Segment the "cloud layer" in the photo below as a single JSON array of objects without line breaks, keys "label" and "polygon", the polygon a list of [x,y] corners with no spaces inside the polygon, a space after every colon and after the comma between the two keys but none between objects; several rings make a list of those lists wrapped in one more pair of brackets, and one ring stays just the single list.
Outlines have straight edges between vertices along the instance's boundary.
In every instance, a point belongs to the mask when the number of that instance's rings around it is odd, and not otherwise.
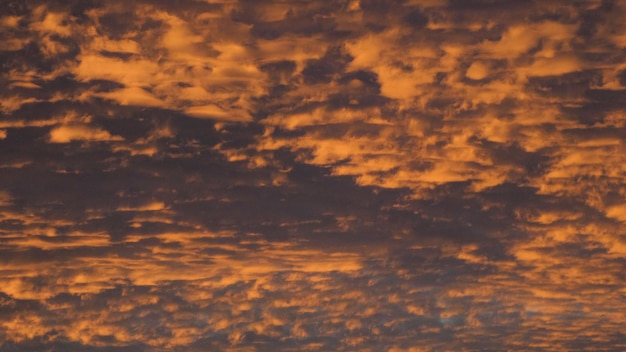
[{"label": "cloud layer", "polygon": [[139,1],[7,1],[0,22],[0,203],[0,351],[150,351],[173,350],[196,351],[399,351],[484,350],[619,351],[625,350],[626,270],[626,104],[626,6],[620,1],[551,1],[360,0],[319,2],[194,1]]}]

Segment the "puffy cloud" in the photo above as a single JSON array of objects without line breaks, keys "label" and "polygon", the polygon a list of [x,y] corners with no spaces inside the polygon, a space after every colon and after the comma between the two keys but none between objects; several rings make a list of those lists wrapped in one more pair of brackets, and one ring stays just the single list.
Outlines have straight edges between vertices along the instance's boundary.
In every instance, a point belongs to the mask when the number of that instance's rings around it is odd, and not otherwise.
[{"label": "puffy cloud", "polygon": [[626,222],[626,204],[618,204],[620,205],[615,205],[608,208],[606,213],[608,217],[614,218],[622,222]]},{"label": "puffy cloud", "polygon": [[35,22],[30,26],[33,30],[41,32],[48,34],[55,34],[64,37],[70,36],[72,32],[71,28],[66,24],[64,24],[68,19],[65,14],[48,11],[43,7],[38,8],[33,11],[33,14],[42,18],[40,21]]},{"label": "puffy cloud", "polygon": [[49,141],[52,143],[67,143],[73,141],[120,141],[123,139],[119,136],[111,135],[108,131],[86,125],[66,125],[53,128],[50,132],[50,136]]},{"label": "puffy cloud", "polygon": [[127,86],[137,86],[147,83],[159,70],[158,65],[154,62],[146,59],[128,60],[123,60],[122,58],[108,57],[100,55],[93,55],[87,54],[80,57],[80,62],[75,71],[77,77],[86,81],[98,79],[115,81]]},{"label": "puffy cloud", "polygon": [[480,80],[486,78],[489,74],[489,68],[485,63],[478,61],[477,62],[473,62],[467,70],[466,75],[469,78],[475,80]]},{"label": "puffy cloud", "polygon": [[111,92],[99,93],[93,94],[96,96],[117,101],[122,105],[131,105],[147,107],[162,107],[166,106],[165,102],[156,97],[145,90],[138,87],[131,87],[117,90]]}]

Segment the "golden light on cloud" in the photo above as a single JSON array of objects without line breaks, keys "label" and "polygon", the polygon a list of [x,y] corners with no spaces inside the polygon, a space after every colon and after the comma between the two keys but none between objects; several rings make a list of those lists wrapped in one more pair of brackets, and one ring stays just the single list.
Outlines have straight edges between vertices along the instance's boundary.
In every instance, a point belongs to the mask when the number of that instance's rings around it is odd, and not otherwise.
[{"label": "golden light on cloud", "polygon": [[0,5],[0,188],[0,351],[78,350],[83,351],[529,351],[625,351],[626,161],[626,24],[626,4],[615,0],[546,2],[518,0],[197,1],[160,2],[149,0],[128,2],[8,0]]},{"label": "golden light on cloud", "polygon": [[121,136],[113,136],[106,131],[98,128],[94,128],[86,125],[69,125],[65,126],[54,127],[50,132],[50,143],[67,143],[71,141],[81,140],[88,141],[109,141],[122,140]]}]

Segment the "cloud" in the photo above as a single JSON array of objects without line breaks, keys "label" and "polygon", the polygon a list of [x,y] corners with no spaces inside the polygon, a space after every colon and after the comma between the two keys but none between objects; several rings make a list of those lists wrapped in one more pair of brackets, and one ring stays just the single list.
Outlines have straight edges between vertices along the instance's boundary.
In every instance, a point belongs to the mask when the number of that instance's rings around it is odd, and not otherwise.
[{"label": "cloud", "polygon": [[184,110],[186,114],[196,117],[200,117],[211,118],[219,120],[234,121],[251,121],[251,118],[247,112],[243,111],[231,111],[225,110],[214,104],[210,104],[208,105],[196,106],[190,107]]},{"label": "cloud", "polygon": [[111,135],[108,131],[86,125],[67,125],[53,128],[50,132],[50,143],[68,143],[72,141],[119,141],[124,140],[119,136]]},{"label": "cloud", "polygon": [[71,28],[63,23],[67,19],[65,15],[61,13],[50,12],[46,11],[45,7],[42,7],[35,9],[34,14],[44,18],[40,21],[36,22],[31,25],[31,30],[42,32],[48,34],[55,34],[64,37],[70,36],[72,33]]},{"label": "cloud", "polygon": [[582,65],[575,59],[564,57],[566,58],[562,58],[540,59],[535,61],[526,71],[528,75],[535,76],[549,76],[560,75],[582,70]]},{"label": "cloud", "polygon": [[121,211],[160,211],[165,209],[165,204],[162,202],[153,202],[147,204],[135,207],[122,207],[117,210]]},{"label": "cloud", "polygon": [[607,216],[611,218],[614,218],[622,222],[626,221],[626,205],[624,204],[619,204],[621,205],[616,205],[612,206],[607,209]]},{"label": "cloud", "polygon": [[108,57],[97,55],[86,54],[80,58],[80,62],[75,71],[78,78],[87,81],[97,79],[109,80],[123,84],[125,86],[136,86],[148,82],[159,70],[157,64],[147,59],[139,59],[126,61],[120,58]]},{"label": "cloud", "polygon": [[131,105],[149,107],[162,107],[166,106],[165,102],[146,91],[138,87],[130,87],[104,93],[97,93],[93,95],[96,96],[117,101],[122,105]]},{"label": "cloud", "polygon": [[523,0],[297,2],[205,1],[141,2],[54,1],[10,2],[0,24],[4,84],[0,89],[0,148],[3,152],[0,176],[0,350],[263,350],[426,350],[623,349],[623,333],[624,211],[624,82],[622,4],[610,1],[541,3]]},{"label": "cloud", "polygon": [[476,80],[481,80],[485,78],[489,75],[489,67],[482,62],[478,61],[473,63],[472,63],[468,69],[467,68],[466,76],[471,79]]},{"label": "cloud", "polygon": [[83,44],[79,63],[70,70],[83,81],[108,80],[118,83],[125,88],[110,92],[83,92],[82,99],[98,97],[114,100],[124,105],[146,106],[168,108],[187,112],[191,116],[246,121],[251,119],[248,111],[252,109],[251,95],[263,94],[263,77],[253,63],[253,58],[247,48],[232,41],[208,43],[205,38],[209,35],[204,25],[198,25],[199,33],[193,34],[191,23],[203,23],[201,19],[190,18],[184,19],[166,12],[144,8],[146,18],[135,18],[138,22],[151,20],[165,22],[164,30],[153,30],[143,33],[150,46],[139,46],[137,40],[127,36],[119,39],[97,36],[90,38]]}]

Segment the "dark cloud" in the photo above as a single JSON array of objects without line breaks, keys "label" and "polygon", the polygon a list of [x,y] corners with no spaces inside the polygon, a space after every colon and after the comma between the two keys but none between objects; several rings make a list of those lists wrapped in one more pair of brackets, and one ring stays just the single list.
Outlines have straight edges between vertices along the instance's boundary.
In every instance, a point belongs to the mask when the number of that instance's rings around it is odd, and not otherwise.
[{"label": "dark cloud", "polygon": [[[334,30],[336,23],[332,16],[336,10],[340,8],[342,2],[336,2],[320,4],[314,3],[263,4],[247,1],[243,1],[238,8],[233,11],[230,17],[235,21],[242,22],[253,25],[251,29],[251,34],[257,37],[265,39],[276,39],[282,36],[290,34],[303,35],[315,35],[320,34],[327,35]],[[267,16],[271,18],[262,18]]]},{"label": "dark cloud", "polygon": [[322,58],[309,60],[302,72],[301,71],[305,84],[329,83],[333,76],[342,72],[346,66],[353,58],[340,47],[330,47],[326,52]]},{"label": "dark cloud", "polygon": [[428,18],[418,7],[409,11],[403,18],[406,24],[417,29],[420,29],[424,27],[428,24]]}]

